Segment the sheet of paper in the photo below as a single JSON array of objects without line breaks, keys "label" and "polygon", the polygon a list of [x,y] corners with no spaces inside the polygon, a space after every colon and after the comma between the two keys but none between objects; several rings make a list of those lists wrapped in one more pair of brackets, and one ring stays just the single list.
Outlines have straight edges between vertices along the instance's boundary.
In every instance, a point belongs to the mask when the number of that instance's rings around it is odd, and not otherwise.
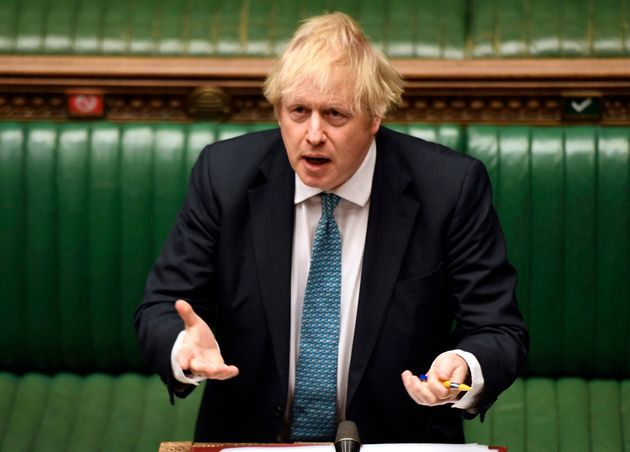
[{"label": "sheet of paper", "polygon": [[360,450],[367,452],[384,452],[388,451],[403,452],[459,452],[488,451],[488,446],[476,444],[428,444],[367,444],[362,446]]},{"label": "sheet of paper", "polygon": [[250,447],[228,448],[223,448],[222,451],[241,452],[275,452],[273,451],[282,452],[335,452],[334,445],[314,445],[312,446],[307,446],[293,447],[289,446],[279,447]]},{"label": "sheet of paper", "polygon": [[[361,451],[368,452],[388,452],[392,451],[397,452],[463,452],[488,451],[488,446],[473,444],[464,444],[460,445],[446,444],[366,444],[361,446]],[[225,448],[221,451],[244,452],[335,452],[334,445],[314,445],[312,446],[288,447],[255,447],[233,448]]]},{"label": "sheet of paper", "polygon": [[289,446],[279,447],[250,447],[228,448],[223,448],[222,451],[241,452],[275,452],[273,451],[282,452],[335,452],[334,445],[314,445],[312,446],[307,446],[293,447]]}]

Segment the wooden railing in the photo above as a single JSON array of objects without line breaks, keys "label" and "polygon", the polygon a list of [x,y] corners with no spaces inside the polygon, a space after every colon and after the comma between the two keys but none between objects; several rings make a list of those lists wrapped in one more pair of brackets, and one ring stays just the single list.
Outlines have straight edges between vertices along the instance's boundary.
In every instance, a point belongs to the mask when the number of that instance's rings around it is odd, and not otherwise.
[{"label": "wooden railing", "polygon": [[[152,120],[191,121],[199,119],[226,120],[241,122],[274,121],[273,108],[262,98],[261,89],[265,77],[273,63],[273,59],[255,58],[98,57],[64,56],[0,56],[0,119],[68,120],[79,117],[115,120]],[[400,122],[565,124],[572,123],[630,124],[630,59],[611,58],[607,59],[527,59],[439,60],[393,59],[405,80],[404,104],[388,116],[388,120]]]}]

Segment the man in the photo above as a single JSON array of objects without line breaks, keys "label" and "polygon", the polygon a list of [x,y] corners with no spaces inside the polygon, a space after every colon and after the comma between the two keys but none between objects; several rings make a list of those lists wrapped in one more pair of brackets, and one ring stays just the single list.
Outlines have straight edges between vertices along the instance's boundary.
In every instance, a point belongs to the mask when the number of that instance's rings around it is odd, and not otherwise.
[{"label": "man", "polygon": [[[463,442],[462,413],[485,413],[497,396],[513,382],[527,352],[527,335],[514,296],[516,274],[506,259],[504,239],[491,200],[488,177],[482,163],[441,146],[387,130],[380,123],[389,108],[401,100],[401,80],[389,61],[371,46],[356,23],[341,12],[312,18],[300,27],[265,83],[265,95],[275,108],[280,128],[206,146],[193,170],[187,198],[163,250],[149,276],[144,300],[135,318],[143,353],[167,384],[171,395],[186,396],[200,380],[208,378],[198,418],[195,441],[223,441],[332,440],[335,422],[346,419],[356,421],[363,442]],[[471,384],[468,393],[444,387],[444,381]]]}]

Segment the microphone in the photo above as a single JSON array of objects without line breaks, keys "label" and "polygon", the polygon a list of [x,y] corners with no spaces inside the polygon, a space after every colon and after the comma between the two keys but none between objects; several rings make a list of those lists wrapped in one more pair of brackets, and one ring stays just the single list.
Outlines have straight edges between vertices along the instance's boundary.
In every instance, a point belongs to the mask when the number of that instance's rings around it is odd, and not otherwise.
[{"label": "microphone", "polygon": [[352,421],[342,421],[338,426],[336,438],[334,444],[336,452],[357,452],[361,449],[361,444],[356,424]]}]

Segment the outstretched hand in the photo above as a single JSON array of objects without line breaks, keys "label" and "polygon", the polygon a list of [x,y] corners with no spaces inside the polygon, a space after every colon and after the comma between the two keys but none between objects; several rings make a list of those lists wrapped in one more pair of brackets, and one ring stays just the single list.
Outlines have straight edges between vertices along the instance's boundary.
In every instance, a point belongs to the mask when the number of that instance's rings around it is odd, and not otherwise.
[{"label": "outstretched hand", "polygon": [[469,371],[468,366],[465,360],[454,352],[446,352],[439,355],[432,364],[430,369],[427,373],[427,381],[422,381],[408,370],[404,371],[401,376],[405,388],[412,399],[419,404],[429,406],[441,405],[456,402],[460,394],[460,391],[446,388],[442,382],[449,380],[454,382],[463,383],[467,379]]},{"label": "outstretched hand", "polygon": [[236,376],[239,372],[238,368],[232,365],[226,365],[221,354],[215,337],[207,323],[196,314],[190,304],[181,299],[176,301],[175,307],[184,324],[186,333],[176,360],[183,370],[194,374],[212,379],[225,380]]}]

